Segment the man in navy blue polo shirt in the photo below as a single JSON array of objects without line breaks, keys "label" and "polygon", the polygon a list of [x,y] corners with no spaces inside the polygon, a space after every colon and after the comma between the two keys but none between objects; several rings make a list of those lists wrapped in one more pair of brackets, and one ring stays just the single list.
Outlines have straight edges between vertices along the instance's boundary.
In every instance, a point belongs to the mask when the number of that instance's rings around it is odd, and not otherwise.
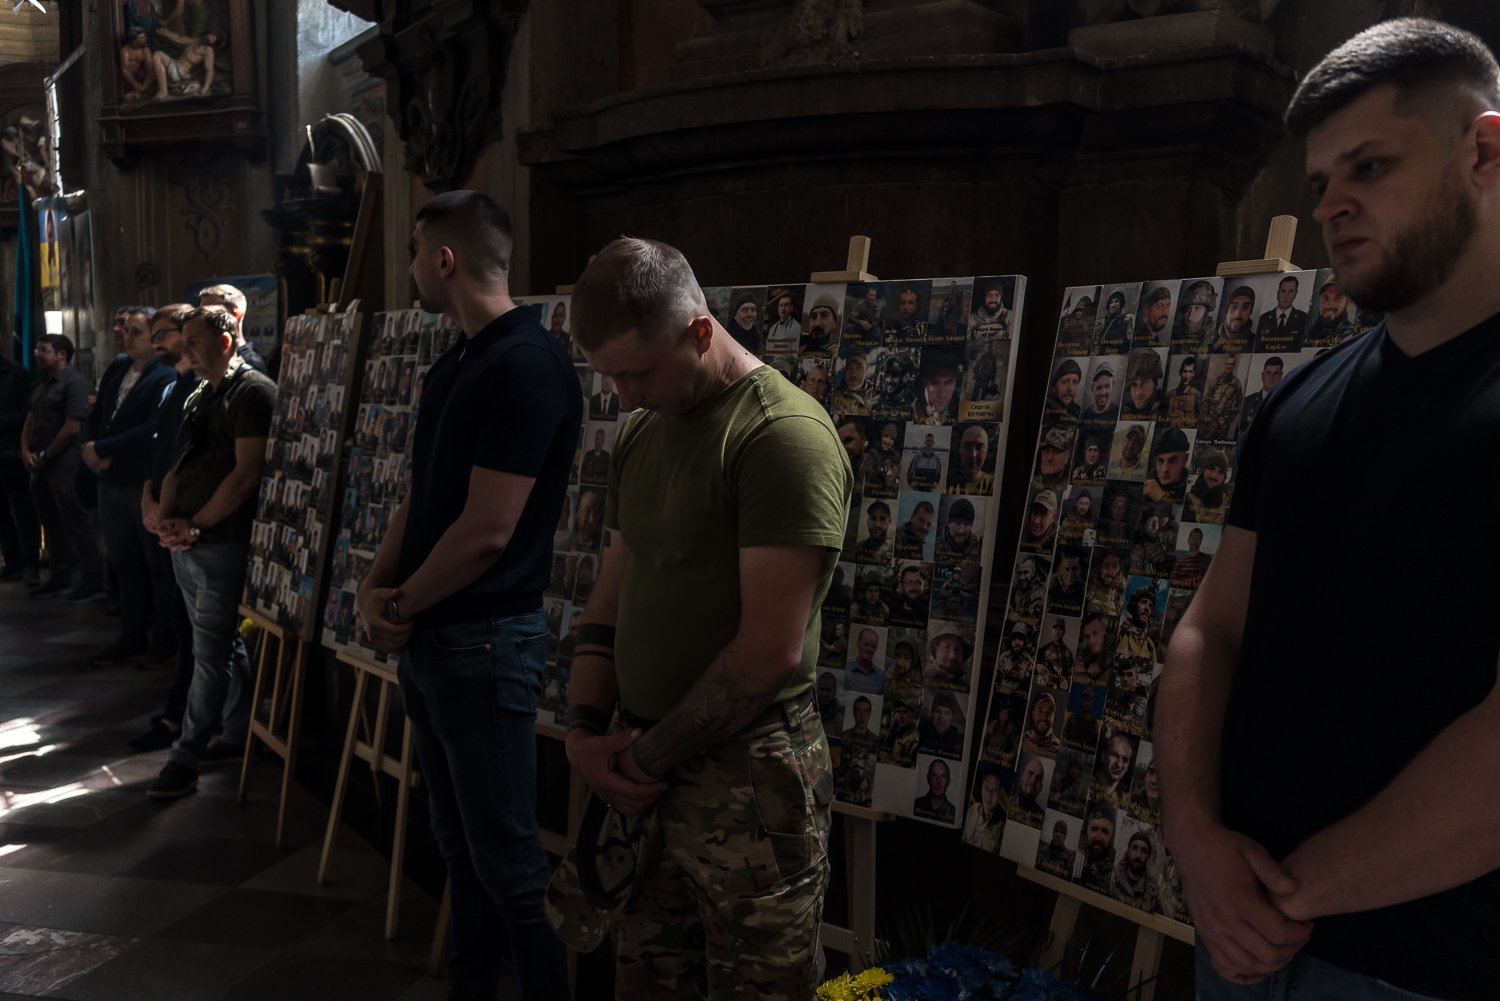
[{"label": "man in navy blue polo shirt", "polygon": [[428,372],[414,437],[411,491],[394,514],[357,605],[378,648],[403,654],[398,673],[429,797],[433,831],[450,871],[454,943],[449,999],[495,999],[500,969],[495,939],[507,935],[523,1000],[550,1001],[568,997],[563,947],[544,919],[542,900],[551,869],[540,843],[535,813],[535,714],[548,640],[541,596],[549,581],[553,533],[565,495],[583,411],[576,372],[559,343],[508,296],[508,271],[514,238],[508,214],[488,197],[469,190],[437,195],[418,212],[410,268],[424,309],[454,318],[465,334]]}]

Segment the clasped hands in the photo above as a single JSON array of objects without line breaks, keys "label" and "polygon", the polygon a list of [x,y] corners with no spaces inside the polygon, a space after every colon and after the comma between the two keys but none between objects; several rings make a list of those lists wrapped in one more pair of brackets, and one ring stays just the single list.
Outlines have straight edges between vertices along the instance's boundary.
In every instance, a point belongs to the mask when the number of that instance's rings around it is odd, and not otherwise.
[{"label": "clasped hands", "polygon": [[189,550],[196,544],[189,531],[190,525],[189,519],[181,518],[158,518],[156,531],[161,545],[173,552],[179,552]]},{"label": "clasped hands", "polygon": [[639,729],[622,729],[606,735],[595,735],[577,727],[567,734],[566,744],[569,763],[582,774],[589,786],[606,803],[625,816],[636,816],[647,811],[669,787],[664,780],[651,777],[642,770],[631,748],[644,732]]}]

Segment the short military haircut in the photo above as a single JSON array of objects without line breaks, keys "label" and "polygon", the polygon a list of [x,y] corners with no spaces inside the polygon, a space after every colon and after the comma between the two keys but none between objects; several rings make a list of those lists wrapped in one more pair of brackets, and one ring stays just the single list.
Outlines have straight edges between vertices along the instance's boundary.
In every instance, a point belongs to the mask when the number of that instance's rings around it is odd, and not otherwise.
[{"label": "short military haircut", "polygon": [[[1323,58],[1302,80],[1285,113],[1286,126],[1295,135],[1304,135],[1337,112],[1379,86],[1390,84],[1396,88],[1399,102],[1433,93],[1436,89],[1462,89],[1473,95],[1474,103],[1495,107],[1500,105],[1500,68],[1488,46],[1474,34],[1444,23],[1422,18],[1400,18],[1381,22],[1357,34]],[[1468,102],[1459,102],[1460,126],[1466,129],[1477,109]]]},{"label": "short military haircut", "polygon": [[37,344],[45,343],[52,347],[55,352],[62,353],[70,365],[74,356],[75,350],[73,343],[69,338],[61,334],[44,334],[37,338]]},{"label": "short military haircut", "polygon": [[612,242],[590,263],[573,288],[572,336],[586,350],[597,350],[609,340],[634,330],[643,341],[684,332],[693,319],[709,312],[701,287],[686,258],[677,249],[659,241],[625,236]]},{"label": "short military haircut", "polygon": [[184,327],[191,322],[201,320],[205,323],[210,332],[217,335],[226,335],[234,338],[238,325],[233,315],[225,308],[221,306],[201,306],[191,311],[184,323]]},{"label": "short military haircut", "polygon": [[180,330],[197,307],[184,303],[172,303],[157,309],[151,318],[152,326],[159,322],[169,322]]},{"label": "short military haircut", "polygon": [[128,306],[124,311],[126,318],[136,315],[143,316],[149,326],[156,312],[155,308],[148,306]]},{"label": "short military haircut", "polygon": [[486,194],[471,190],[463,189],[437,195],[424,204],[416,213],[416,221],[422,224],[424,236],[438,245],[451,247],[460,267],[479,277],[489,279],[504,278],[509,270],[514,244],[513,227],[508,212]]},{"label": "short military haircut", "polygon": [[[227,284],[218,284],[202,289],[199,293],[199,300],[201,305],[222,305],[237,316],[243,316],[247,308],[247,299],[244,293],[235,286]],[[204,302],[205,299],[216,300],[212,302]]]}]

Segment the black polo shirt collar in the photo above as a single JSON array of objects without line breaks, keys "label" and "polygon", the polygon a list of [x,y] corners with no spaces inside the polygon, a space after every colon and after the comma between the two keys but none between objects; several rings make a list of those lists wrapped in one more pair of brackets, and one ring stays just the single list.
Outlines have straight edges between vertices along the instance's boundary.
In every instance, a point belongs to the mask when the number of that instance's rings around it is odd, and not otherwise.
[{"label": "black polo shirt collar", "polygon": [[511,309],[492,320],[471,337],[467,335],[461,339],[449,350],[454,353],[460,362],[469,353],[477,353],[498,342],[524,322],[536,320],[536,315],[530,307],[522,305],[514,305]]}]

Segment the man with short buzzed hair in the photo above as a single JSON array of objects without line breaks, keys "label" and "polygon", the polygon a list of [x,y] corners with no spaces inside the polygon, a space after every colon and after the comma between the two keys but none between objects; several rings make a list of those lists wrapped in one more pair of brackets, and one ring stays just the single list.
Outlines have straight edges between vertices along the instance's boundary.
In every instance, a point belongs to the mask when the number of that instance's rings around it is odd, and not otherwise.
[{"label": "man with short buzzed hair", "polygon": [[247,309],[247,298],[241,290],[231,284],[217,284],[199,291],[199,306],[220,306],[227,310],[234,319],[234,335],[237,355],[254,370],[263,374],[269,374],[266,363],[254,346],[243,335],[243,324]]}]

